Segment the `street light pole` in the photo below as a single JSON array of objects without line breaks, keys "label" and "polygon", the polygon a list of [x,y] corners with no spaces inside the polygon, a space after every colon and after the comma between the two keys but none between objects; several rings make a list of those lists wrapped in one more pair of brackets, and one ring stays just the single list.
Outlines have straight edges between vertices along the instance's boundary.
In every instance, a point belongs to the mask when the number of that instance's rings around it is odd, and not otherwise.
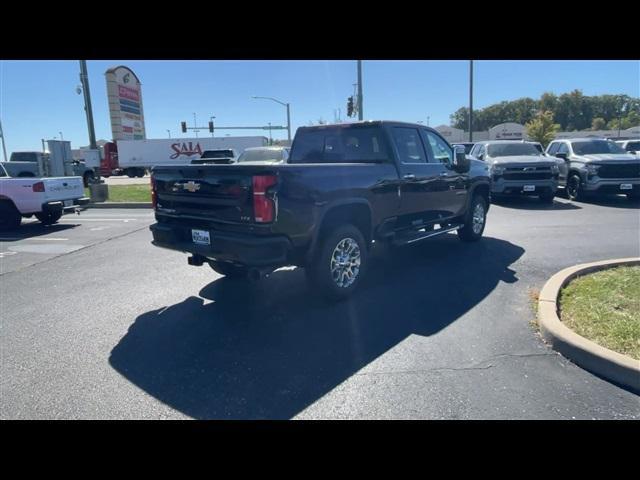
[{"label": "street light pole", "polygon": [[363,121],[363,98],[362,75],[362,61],[358,59],[357,63],[358,91],[358,119]]},{"label": "street light pole", "polygon": [[169,129],[165,130],[168,132],[168,138],[170,139],[171,138],[171,134]]},{"label": "street light pole", "polygon": [[4,133],[3,133],[1,121],[0,122],[0,139],[2,139],[2,143],[4,159],[5,163],[7,161],[7,157],[5,141]]},{"label": "street light pole", "polygon": [[473,142],[473,60],[470,60],[470,82],[469,89],[470,87],[469,94],[469,142]]},{"label": "street light pole", "polygon": [[282,105],[286,107],[287,113],[287,125],[288,139],[288,143],[291,144],[291,134],[290,111],[290,103],[287,103],[283,102],[271,97],[253,96],[251,97],[254,99],[266,99],[271,100]]},{"label": "street light pole", "polygon": [[[210,116],[210,121],[213,122],[213,120],[217,117],[213,116]],[[213,139],[214,135],[214,131],[211,132],[211,136]]]},{"label": "street light pole", "polygon": [[290,147],[291,141],[291,136],[290,117],[290,104],[288,103],[286,104],[287,114],[287,129],[288,141]]}]

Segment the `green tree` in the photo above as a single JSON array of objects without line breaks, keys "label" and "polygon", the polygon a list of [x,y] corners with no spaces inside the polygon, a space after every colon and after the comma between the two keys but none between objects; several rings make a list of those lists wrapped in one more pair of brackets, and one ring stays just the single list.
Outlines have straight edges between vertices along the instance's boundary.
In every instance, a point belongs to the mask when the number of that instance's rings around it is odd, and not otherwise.
[{"label": "green tree", "polygon": [[595,131],[600,130],[605,130],[606,128],[607,123],[605,119],[601,117],[597,117],[592,119],[592,125],[591,129]]},{"label": "green tree", "polygon": [[555,123],[553,119],[553,113],[550,111],[539,111],[535,118],[528,122],[525,126],[527,134],[531,140],[539,142],[543,145],[544,149],[555,137],[555,135],[560,129],[560,125]]}]

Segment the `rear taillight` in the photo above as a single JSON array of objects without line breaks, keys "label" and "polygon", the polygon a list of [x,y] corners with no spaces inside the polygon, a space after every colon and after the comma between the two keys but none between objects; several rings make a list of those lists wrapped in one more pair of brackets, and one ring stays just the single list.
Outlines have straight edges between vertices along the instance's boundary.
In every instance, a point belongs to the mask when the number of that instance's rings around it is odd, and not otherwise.
[{"label": "rear taillight", "polygon": [[152,208],[155,209],[157,205],[157,195],[155,179],[154,179],[153,175],[150,176],[151,192],[151,198]]},{"label": "rear taillight", "polygon": [[33,192],[45,192],[45,187],[44,182],[40,181],[33,184],[32,187]]},{"label": "rear taillight", "polygon": [[271,222],[275,219],[276,209],[275,199],[270,197],[269,188],[273,186],[277,183],[277,177],[274,175],[257,175],[253,177],[253,195],[254,217],[256,223],[267,223]]}]

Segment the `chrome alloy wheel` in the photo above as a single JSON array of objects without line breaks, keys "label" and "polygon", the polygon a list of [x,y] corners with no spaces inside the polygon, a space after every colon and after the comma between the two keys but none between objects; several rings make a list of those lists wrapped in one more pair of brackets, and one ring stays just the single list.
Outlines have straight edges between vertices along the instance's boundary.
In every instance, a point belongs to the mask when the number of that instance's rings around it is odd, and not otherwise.
[{"label": "chrome alloy wheel", "polygon": [[357,277],[360,271],[361,255],[360,249],[357,242],[351,238],[345,238],[338,243],[332,254],[330,267],[333,280],[339,287],[346,288],[353,284]]},{"label": "chrome alloy wheel", "polygon": [[477,235],[481,233],[485,220],[485,211],[484,207],[481,203],[477,203],[474,208],[473,213],[472,222],[472,226],[473,232]]}]

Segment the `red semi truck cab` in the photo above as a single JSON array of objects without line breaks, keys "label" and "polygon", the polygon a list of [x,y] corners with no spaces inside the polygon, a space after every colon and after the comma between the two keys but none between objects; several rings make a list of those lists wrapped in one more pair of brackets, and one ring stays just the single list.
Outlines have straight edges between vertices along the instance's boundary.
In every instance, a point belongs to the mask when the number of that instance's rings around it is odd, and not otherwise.
[{"label": "red semi truck cab", "polygon": [[101,176],[108,177],[112,175],[121,175],[122,172],[119,166],[118,160],[118,156],[117,145],[115,142],[107,142],[103,148],[103,155],[100,162],[100,172]]}]

